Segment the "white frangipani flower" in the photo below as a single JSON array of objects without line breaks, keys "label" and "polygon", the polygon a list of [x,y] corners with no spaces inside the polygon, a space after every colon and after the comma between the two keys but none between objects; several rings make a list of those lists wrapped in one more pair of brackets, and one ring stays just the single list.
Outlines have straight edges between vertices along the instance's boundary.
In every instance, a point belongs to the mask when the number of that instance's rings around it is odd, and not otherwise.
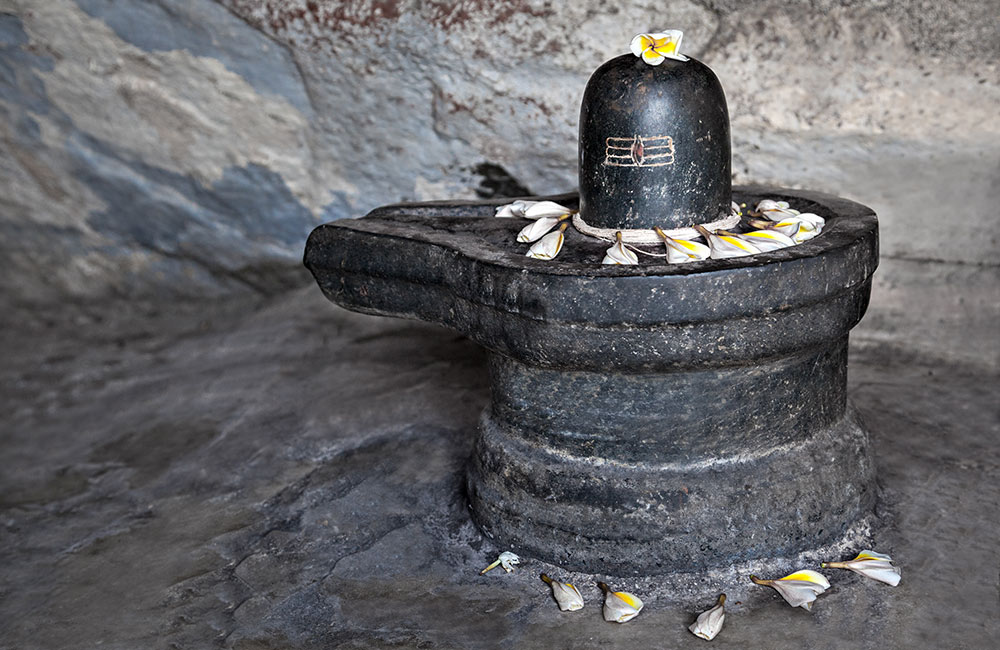
[{"label": "white frangipani flower", "polygon": [[818,594],[822,593],[831,586],[824,576],[815,571],[803,569],[779,579],[771,580],[762,580],[753,575],[749,577],[755,584],[772,587],[793,607],[801,607],[809,611]]},{"label": "white frangipani flower", "polygon": [[500,565],[505,572],[509,573],[514,570],[514,566],[520,564],[520,558],[515,554],[506,550],[500,554],[497,560],[492,563],[480,572],[481,576]]},{"label": "white frangipani flower", "polygon": [[537,259],[546,260],[550,260],[556,257],[560,251],[564,242],[564,233],[569,224],[564,222],[557,231],[548,233],[532,245],[526,254],[526,256]]},{"label": "white frangipani flower", "polygon": [[569,583],[565,583],[554,580],[544,573],[540,575],[542,580],[551,587],[555,599],[561,611],[575,611],[584,607],[584,602],[580,593],[576,587]]},{"label": "white frangipani flower", "polygon": [[509,217],[534,219],[551,216],[560,216],[566,214],[571,214],[573,211],[566,207],[551,201],[518,200],[511,203],[496,207],[495,217]]},{"label": "white frangipani flower", "polygon": [[622,234],[619,230],[616,234],[616,243],[607,250],[604,258],[601,264],[626,265],[634,265],[638,264],[638,258],[635,252],[624,246],[622,239]]},{"label": "white frangipani flower", "polygon": [[790,220],[798,221],[799,227],[795,234],[792,236],[796,243],[801,243],[816,236],[821,233],[825,223],[825,219],[813,213],[801,213],[789,219]]},{"label": "white frangipani flower", "polygon": [[669,236],[660,228],[656,226],[655,230],[665,243],[667,254],[667,260],[671,263],[683,263],[701,260],[709,258],[711,254],[711,247],[694,241],[673,238]]},{"label": "white frangipani flower", "polygon": [[682,61],[687,61],[689,58],[679,53],[680,46],[683,35],[682,30],[669,30],[662,32],[639,34],[634,37],[630,44],[630,49],[635,56],[640,57],[649,65],[659,65],[666,58]]},{"label": "white frangipani flower", "polygon": [[574,211],[566,207],[551,201],[540,201],[538,202],[525,202],[531,204],[526,206],[523,216],[529,219],[537,219],[545,217],[555,217],[572,214]]},{"label": "white frangipani flower", "polygon": [[779,221],[789,216],[799,215],[799,211],[792,209],[786,201],[777,201],[766,199],[761,201],[757,204],[756,211],[773,221]]},{"label": "white frangipani flower", "polygon": [[635,617],[642,610],[643,602],[636,596],[626,592],[613,592],[603,581],[597,584],[605,594],[603,609],[603,616],[606,621],[611,622],[624,623]]},{"label": "white frangipani flower", "polygon": [[761,252],[766,252],[795,245],[795,241],[790,237],[776,230],[768,229],[764,229],[738,234],[720,230],[716,234],[727,236],[734,236],[750,243]]},{"label": "white frangipani flower", "polygon": [[511,203],[499,206],[496,208],[495,217],[510,218],[514,217],[523,218],[525,209],[527,208],[527,204],[537,203],[533,201],[527,201],[519,200]]},{"label": "white frangipani flower", "polygon": [[693,634],[705,640],[710,641],[721,631],[725,618],[724,604],[726,600],[726,594],[720,594],[716,605],[699,615],[696,620],[689,628]]},{"label": "white frangipani flower", "polygon": [[564,215],[559,217],[543,217],[533,221],[524,227],[517,236],[517,242],[528,243],[535,242],[553,229],[562,221],[568,219],[568,215]]},{"label": "white frangipani flower", "polygon": [[738,257],[755,254],[761,252],[755,245],[734,235],[721,235],[710,232],[701,225],[694,226],[706,240],[711,251],[711,259],[724,259]]},{"label": "white frangipani flower", "polygon": [[893,564],[890,556],[869,550],[862,550],[854,560],[839,562],[829,562],[821,563],[821,568],[837,568],[848,569],[867,577],[895,586],[900,582],[901,576],[900,569]]}]

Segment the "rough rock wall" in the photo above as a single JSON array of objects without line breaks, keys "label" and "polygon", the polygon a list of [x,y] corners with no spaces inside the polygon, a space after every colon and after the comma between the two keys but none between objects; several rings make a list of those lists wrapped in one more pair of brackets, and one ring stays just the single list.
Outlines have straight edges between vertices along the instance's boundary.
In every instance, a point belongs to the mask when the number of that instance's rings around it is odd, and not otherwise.
[{"label": "rough rock wall", "polygon": [[826,1],[797,3],[716,1],[614,3],[244,0],[0,0],[0,248],[7,262],[0,289],[24,301],[118,293],[221,294],[248,289],[268,291],[295,281],[305,235],[321,221],[359,215],[381,203],[509,193],[565,191],[574,188],[578,105],[588,74],[604,60],[623,52],[635,31],[675,26],[685,29],[685,51],[714,67],[726,90],[733,120],[734,180],[807,187],[847,196],[873,206],[882,218],[882,259],[870,313],[855,337],[971,360],[998,362],[999,271],[995,256],[1000,228],[994,209],[1000,199],[1000,47],[995,0],[955,3]]}]

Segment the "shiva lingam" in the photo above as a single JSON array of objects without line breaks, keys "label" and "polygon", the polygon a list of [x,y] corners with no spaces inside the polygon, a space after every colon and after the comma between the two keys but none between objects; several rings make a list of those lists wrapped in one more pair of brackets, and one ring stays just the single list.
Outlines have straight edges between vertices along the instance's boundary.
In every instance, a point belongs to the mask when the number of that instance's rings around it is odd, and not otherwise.
[{"label": "shiva lingam", "polygon": [[[877,259],[877,219],[870,208],[830,195],[768,187],[731,187],[729,120],[723,88],[707,65],[678,53],[680,34],[671,32],[633,41],[633,51],[598,67],[585,89],[580,122],[579,193],[508,201],[403,203],[379,207],[360,219],[338,221],[315,228],[306,246],[305,261],[327,298],[353,311],[434,321],[459,331],[488,350],[491,398],[480,422],[466,476],[472,520],[499,546],[573,570],[619,576],[693,571],[795,554],[834,543],[871,512],[875,500],[874,471],[867,434],[846,398],[847,335],[865,313]],[[557,206],[548,254],[534,255],[516,238],[532,208]],[[775,231],[789,217],[791,246],[747,248],[754,232]],[[760,208],[761,222],[734,208],[734,204]],[[669,252],[696,251],[682,260]]]}]

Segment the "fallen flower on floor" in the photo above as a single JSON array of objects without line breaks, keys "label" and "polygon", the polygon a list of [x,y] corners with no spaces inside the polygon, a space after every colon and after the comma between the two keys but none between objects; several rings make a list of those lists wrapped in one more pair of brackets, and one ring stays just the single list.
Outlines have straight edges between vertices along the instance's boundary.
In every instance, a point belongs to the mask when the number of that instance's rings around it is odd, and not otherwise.
[{"label": "fallen flower on floor", "polygon": [[564,222],[557,231],[551,232],[540,239],[531,246],[525,256],[537,259],[546,260],[550,260],[556,257],[562,248],[564,241],[564,233],[569,224]]},{"label": "fallen flower on floor", "polygon": [[517,241],[523,243],[528,243],[535,242],[553,229],[561,222],[569,218],[569,214],[556,217],[543,217],[533,221],[523,228],[519,233],[517,237]]},{"label": "fallen flower on floor", "polygon": [[706,240],[711,251],[711,259],[724,259],[738,257],[755,254],[761,251],[749,242],[745,241],[734,235],[720,235],[712,233],[699,224],[695,226],[698,231]]},{"label": "fallen flower on floor", "polygon": [[598,586],[605,594],[603,609],[603,616],[606,621],[611,622],[624,623],[635,617],[642,610],[643,602],[636,596],[626,592],[613,592],[606,583],[598,582]]},{"label": "fallen flower on floor", "polygon": [[520,564],[520,557],[511,552],[505,551],[500,554],[497,560],[492,563],[480,572],[481,576],[500,565],[508,574],[514,570],[514,566]]},{"label": "fallen flower on floor", "polygon": [[892,564],[891,556],[878,553],[871,550],[863,550],[851,561],[821,563],[821,568],[837,568],[848,569],[867,577],[895,586],[900,582],[901,576],[899,568]]},{"label": "fallen flower on floor", "polygon": [[660,228],[656,226],[655,231],[663,240],[665,244],[667,253],[667,260],[671,263],[683,263],[707,259],[711,254],[711,248],[703,243],[698,242],[673,238],[669,236]]},{"label": "fallen flower on floor", "polygon": [[711,641],[721,630],[725,619],[724,604],[726,600],[726,594],[720,594],[716,605],[699,615],[696,620],[689,628],[693,634],[705,640]]},{"label": "fallen flower on floor", "polygon": [[622,234],[620,230],[616,234],[616,243],[606,250],[606,254],[601,264],[628,265],[634,265],[638,264],[638,258],[635,252],[625,247],[622,240]]},{"label": "fallen flower on floor", "polygon": [[575,586],[569,583],[565,583],[554,580],[544,573],[540,575],[541,580],[550,586],[554,597],[561,611],[575,611],[583,608],[584,602],[581,595]]},{"label": "fallen flower on floor", "polygon": [[797,571],[782,578],[774,580],[762,580],[753,575],[749,576],[755,584],[773,587],[792,607],[801,607],[809,611],[813,610],[812,605],[818,595],[830,587],[829,583],[823,575],[811,570],[806,569]]}]

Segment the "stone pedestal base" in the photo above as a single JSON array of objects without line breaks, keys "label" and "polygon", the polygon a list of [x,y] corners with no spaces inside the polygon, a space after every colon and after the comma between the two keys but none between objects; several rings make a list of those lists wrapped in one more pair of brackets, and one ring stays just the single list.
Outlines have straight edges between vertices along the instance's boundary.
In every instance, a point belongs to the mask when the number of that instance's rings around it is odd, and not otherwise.
[{"label": "stone pedestal base", "polygon": [[311,235],[305,259],[327,296],[343,306],[363,312],[421,318],[456,328],[490,350],[492,400],[482,419],[467,481],[473,519],[499,545],[575,570],[616,575],[686,571],[796,553],[833,542],[872,509],[875,479],[866,435],[846,401],[847,334],[865,312],[877,258],[877,221],[869,208],[833,197],[776,189],[744,188],[733,198],[752,205],[762,198],[782,199],[828,220],[821,236],[794,247],[748,257],[677,265],[600,266],[606,244],[569,231],[564,251],[552,262],[529,259],[514,239],[522,220],[489,218],[496,203],[451,203],[387,206],[364,218],[323,225]]}]

